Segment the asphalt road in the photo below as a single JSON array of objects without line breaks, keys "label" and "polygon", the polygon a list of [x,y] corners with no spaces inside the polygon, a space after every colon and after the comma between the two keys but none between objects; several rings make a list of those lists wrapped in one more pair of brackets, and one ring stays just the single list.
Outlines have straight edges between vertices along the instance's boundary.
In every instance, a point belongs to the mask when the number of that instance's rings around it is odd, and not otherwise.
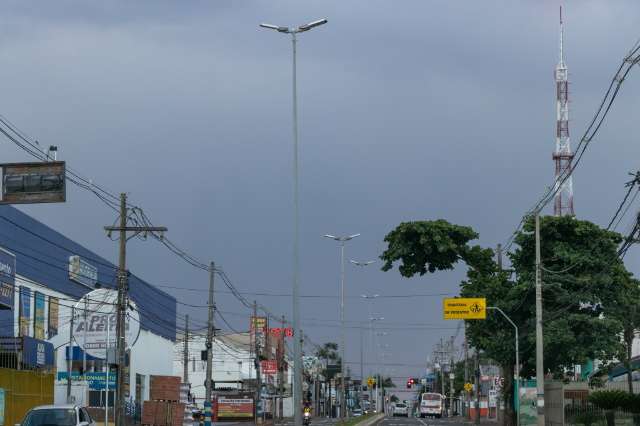
[{"label": "asphalt road", "polygon": [[444,418],[440,419],[432,418],[400,417],[385,417],[382,421],[377,422],[376,426],[464,426],[470,426],[463,417]]}]

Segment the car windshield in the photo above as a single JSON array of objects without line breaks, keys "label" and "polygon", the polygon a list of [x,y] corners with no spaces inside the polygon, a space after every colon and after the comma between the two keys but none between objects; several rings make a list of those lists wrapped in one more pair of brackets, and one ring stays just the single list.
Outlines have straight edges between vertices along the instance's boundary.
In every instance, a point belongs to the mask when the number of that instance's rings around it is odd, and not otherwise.
[{"label": "car windshield", "polygon": [[46,409],[34,410],[29,413],[22,424],[22,426],[76,426],[76,414],[74,409],[62,408],[52,408],[50,409]]}]

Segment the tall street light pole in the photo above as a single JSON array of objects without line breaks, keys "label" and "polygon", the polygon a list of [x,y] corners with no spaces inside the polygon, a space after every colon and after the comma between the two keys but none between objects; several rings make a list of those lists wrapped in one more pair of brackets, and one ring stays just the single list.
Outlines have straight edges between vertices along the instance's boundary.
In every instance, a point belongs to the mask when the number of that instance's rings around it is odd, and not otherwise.
[{"label": "tall street light pole", "polygon": [[302,333],[300,328],[299,307],[299,202],[298,149],[297,86],[296,51],[297,34],[308,31],[314,28],[327,23],[327,19],[321,19],[295,28],[291,27],[277,26],[269,24],[260,24],[260,27],[291,35],[292,45],[292,88],[293,148],[294,210],[293,273],[292,293],[294,340],[294,387],[293,391],[294,401],[294,416],[295,426],[302,426],[302,420]]},{"label": "tall street light pole", "polygon": [[[367,350],[369,354],[368,358],[373,358],[371,353],[373,338],[373,324],[372,317],[373,319],[372,308],[373,302],[380,294],[373,294],[371,295],[363,294],[360,296],[368,302],[368,309],[369,329],[369,333]],[[372,369],[370,365],[368,369],[368,374],[371,375]]]},{"label": "tall street light pole", "polygon": [[[363,333],[363,329],[360,330],[361,334],[361,369],[360,373],[361,377],[361,382],[364,383],[364,350]],[[376,262],[372,260],[368,261],[358,261],[351,259],[350,262],[354,265],[363,268],[372,264]],[[371,300],[369,303],[369,318],[371,315]],[[366,295],[360,295],[365,299],[370,298]],[[372,299],[377,297],[380,295],[372,295]]]},{"label": "tall street light pole", "polygon": [[535,213],[535,274],[536,304],[536,376],[537,398],[537,426],[545,426],[544,389],[544,365],[543,334],[542,303],[541,262],[540,231],[540,219],[539,212]]},{"label": "tall street light pole", "polygon": [[341,270],[340,301],[341,342],[341,388],[340,411],[340,418],[344,418],[346,415],[346,394],[345,365],[346,361],[345,354],[345,333],[344,310],[344,280],[345,276],[344,253],[345,243],[359,236],[361,234],[356,234],[345,236],[336,236],[325,233],[324,237],[340,242]]}]

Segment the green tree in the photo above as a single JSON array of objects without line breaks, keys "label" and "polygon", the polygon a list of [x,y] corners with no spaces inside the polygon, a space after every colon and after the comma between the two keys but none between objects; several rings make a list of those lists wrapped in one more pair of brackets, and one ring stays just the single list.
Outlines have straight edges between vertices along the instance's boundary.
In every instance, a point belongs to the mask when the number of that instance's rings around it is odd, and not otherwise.
[{"label": "green tree", "polygon": [[[325,368],[323,370],[323,376],[328,379],[332,378],[341,368],[341,359],[338,352],[338,344],[333,342],[328,342],[324,344],[324,345],[317,349],[315,354],[319,359],[324,361]],[[328,369],[327,367],[329,364],[333,364],[337,365],[336,371]]]},{"label": "green tree", "polygon": [[605,307],[605,315],[620,322],[623,331],[616,358],[622,361],[622,363],[627,371],[628,392],[633,394],[632,369],[631,361],[633,340],[636,334],[640,329],[640,283],[638,280],[631,278],[629,274],[620,274],[617,281],[620,292],[620,296],[617,302]]},{"label": "green tree", "polygon": [[[543,285],[545,357],[545,370],[560,374],[567,367],[585,362],[589,358],[609,359],[619,348],[618,336],[622,329],[619,321],[606,315],[606,309],[621,297],[616,282],[628,275],[615,249],[621,240],[620,235],[602,229],[590,222],[568,217],[542,217],[541,222],[541,250],[543,266]],[[402,223],[385,237],[388,247],[381,256],[384,263],[383,270],[388,271],[398,261],[400,274],[409,277],[454,268],[460,260],[468,266],[467,279],[461,283],[461,295],[486,297],[488,305],[501,308],[518,326],[520,334],[520,351],[523,376],[533,376],[535,371],[535,257],[534,222],[530,218],[515,238],[516,250],[509,254],[517,279],[511,279],[511,273],[499,270],[493,259],[493,251],[469,243],[479,235],[470,228],[452,224],[444,220]],[[508,401],[513,401],[513,378],[515,359],[513,327],[496,312],[489,312],[486,321],[467,321],[467,336],[472,345],[481,350],[502,367],[505,374],[504,398]],[[513,407],[507,404],[506,424],[513,424],[514,416]]]}]

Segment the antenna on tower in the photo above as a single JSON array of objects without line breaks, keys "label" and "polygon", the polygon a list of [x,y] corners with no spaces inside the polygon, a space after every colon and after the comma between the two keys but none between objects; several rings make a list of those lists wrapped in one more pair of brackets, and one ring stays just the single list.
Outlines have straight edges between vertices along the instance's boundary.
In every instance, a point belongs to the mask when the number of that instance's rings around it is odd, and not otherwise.
[{"label": "antenna on tower", "polygon": [[[559,62],[555,69],[556,91],[557,116],[556,131],[556,148],[553,154],[553,159],[555,166],[556,185],[561,185],[557,190],[554,201],[554,216],[574,215],[572,177],[570,173],[572,166],[572,162],[574,155],[571,151],[568,122],[569,122],[568,85],[568,71],[564,61],[563,41],[564,33],[562,6],[560,6],[560,17]],[[569,174],[565,180],[561,178]]]}]

